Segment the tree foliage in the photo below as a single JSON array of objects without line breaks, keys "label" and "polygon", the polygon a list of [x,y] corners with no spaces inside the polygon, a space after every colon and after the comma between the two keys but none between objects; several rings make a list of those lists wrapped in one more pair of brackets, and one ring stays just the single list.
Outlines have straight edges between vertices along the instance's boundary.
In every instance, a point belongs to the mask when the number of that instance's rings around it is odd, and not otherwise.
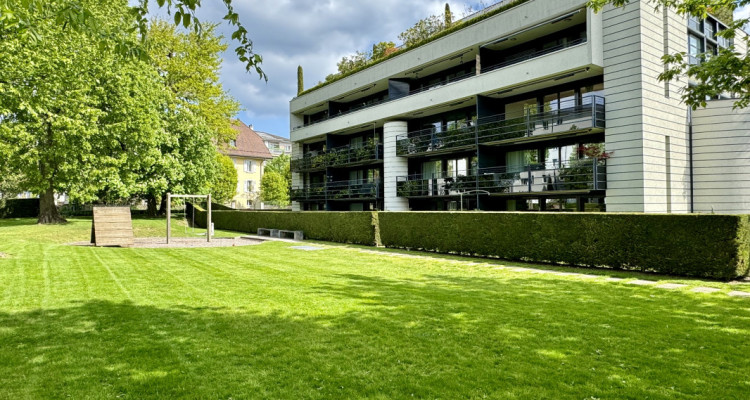
[{"label": "tree foliage", "polygon": [[297,71],[297,93],[298,95],[304,91],[304,78],[303,69],[301,65],[299,65]]},{"label": "tree foliage", "polygon": [[69,16],[62,17],[62,22],[47,17],[66,14],[71,0],[50,0],[37,15],[34,0],[1,0],[3,12],[0,33],[4,47],[0,55],[0,142],[0,170],[9,171],[20,180],[16,185],[40,195],[40,223],[63,222],[54,205],[54,194],[66,192],[74,202],[120,202],[135,198],[157,199],[168,190],[180,192],[207,192],[217,166],[215,145],[234,135],[228,120],[237,112],[238,104],[226,95],[218,82],[219,53],[225,49],[213,32],[213,26],[205,27],[201,33],[178,34],[169,24],[153,23],[148,41],[140,48],[148,53],[146,57],[132,57],[118,49],[121,43],[137,40],[135,32],[127,32],[132,23],[128,16],[128,0],[80,0],[75,3],[83,10],[92,10],[85,18],[85,24],[95,26],[95,30],[71,28],[67,23]]},{"label": "tree foliage", "polygon": [[218,203],[227,203],[236,195],[238,179],[237,171],[230,157],[217,153],[216,154],[216,159],[218,167],[214,173],[210,187],[210,192],[212,196],[212,200]]},{"label": "tree foliage", "polygon": [[[661,81],[674,81],[686,76],[698,84],[683,88],[682,100],[693,109],[706,106],[706,99],[729,93],[735,94],[735,108],[744,108],[750,105],[750,60],[747,54],[739,53],[734,47],[723,49],[715,56],[701,55],[701,64],[691,65],[687,54],[683,52],[664,55],[662,60],[666,67],[665,71],[658,76]],[[717,35],[728,39],[744,41],[746,46],[750,44],[748,35],[737,36],[736,32],[744,27],[750,20],[746,18],[727,21],[727,16],[739,7],[750,5],[750,0],[651,0],[649,1],[657,10],[667,6],[680,15],[704,18],[709,14],[719,13],[723,15],[724,21],[730,29],[718,32]],[[590,0],[587,5],[597,11],[608,5],[623,7],[630,3],[630,0]]]},{"label": "tree foliage", "polygon": [[290,204],[290,192],[291,181],[290,158],[288,155],[284,154],[273,159],[266,164],[261,182],[261,197],[264,202],[275,206],[284,207]]},{"label": "tree foliage", "polygon": [[366,52],[358,51],[352,55],[344,56],[337,64],[338,74],[331,74],[326,77],[327,82],[334,79],[339,75],[348,73],[357,69],[365,66],[370,63],[378,60],[391,54],[397,50],[393,42],[380,42],[373,45],[372,50]]},{"label": "tree foliage", "polygon": [[[138,57],[143,59],[148,56],[143,46],[129,36],[124,36],[109,30],[98,22],[98,5],[93,5],[87,0],[0,0],[0,32],[8,29],[18,31],[26,40],[36,42],[43,40],[45,32],[31,19],[23,17],[29,14],[34,15],[42,20],[52,21],[64,28],[89,33],[93,37],[98,37],[101,44],[106,47],[113,43],[118,54]],[[263,57],[253,51],[253,43],[232,4],[232,0],[221,0],[226,10],[223,20],[235,28],[230,38],[239,44],[235,49],[238,59],[245,64],[247,71],[255,70],[259,77],[267,80],[267,76],[261,67]],[[195,13],[201,6],[201,0],[156,0],[157,8],[166,8],[167,14],[173,17],[175,26],[192,27],[195,33],[201,34],[204,26]],[[127,23],[122,28],[122,33],[139,33],[141,44],[145,43],[149,35],[149,0],[138,0],[135,6],[126,8],[119,7],[117,13],[112,18],[124,19]],[[48,3],[54,3],[55,7],[48,7]]]},{"label": "tree foliage", "polygon": [[[63,13],[70,6],[66,0],[49,0],[42,11],[24,6],[28,0],[3,0],[3,21],[0,25],[3,49],[0,54],[0,137],[5,167],[21,176],[21,184],[25,189],[40,194],[40,223],[53,223],[63,221],[54,206],[54,192],[68,192],[74,200],[88,201],[96,198],[102,189],[119,197],[129,197],[138,178],[134,172],[159,156],[153,145],[159,140],[163,125],[158,111],[164,107],[168,99],[160,89],[158,72],[137,58],[124,56],[117,50],[118,42],[104,42],[84,30],[70,29],[47,16]],[[102,1],[89,0],[78,3],[92,11],[86,21],[97,26],[98,33],[117,36],[128,26],[125,18],[128,8],[125,0],[107,2],[107,7],[97,7]]]},{"label": "tree foliage", "polygon": [[444,16],[432,15],[416,22],[412,27],[401,33],[397,38],[408,47],[410,47],[425,40],[431,36],[445,29],[446,27],[445,23],[446,19]]}]

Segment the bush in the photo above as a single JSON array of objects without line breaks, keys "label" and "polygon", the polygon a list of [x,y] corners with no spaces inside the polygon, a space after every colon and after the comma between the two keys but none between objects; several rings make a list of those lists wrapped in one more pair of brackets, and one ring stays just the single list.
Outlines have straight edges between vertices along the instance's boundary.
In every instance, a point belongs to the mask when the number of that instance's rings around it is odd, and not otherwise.
[{"label": "bush", "polygon": [[8,199],[0,202],[0,218],[35,218],[39,216],[40,209],[38,197],[33,199]]},{"label": "bush", "polygon": [[[257,211],[216,211],[211,213],[215,229],[221,229],[255,234],[259,228],[290,230],[302,230],[306,239],[320,240],[344,243],[352,243],[368,245],[380,245],[379,241],[377,213],[373,212],[291,212]],[[202,228],[206,227],[206,212],[196,207],[196,224]]]},{"label": "bush", "polygon": [[384,212],[379,214],[380,232],[383,245],[391,247],[430,250],[438,252],[499,257],[503,259],[628,269],[686,276],[728,279],[747,275],[750,256],[750,216],[712,215],[589,214],[512,213]]}]

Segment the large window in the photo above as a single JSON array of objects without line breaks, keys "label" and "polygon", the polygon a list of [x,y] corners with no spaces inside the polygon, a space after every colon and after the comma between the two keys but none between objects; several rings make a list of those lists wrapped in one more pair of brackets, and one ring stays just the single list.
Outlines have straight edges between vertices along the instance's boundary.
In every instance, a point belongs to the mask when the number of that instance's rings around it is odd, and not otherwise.
[{"label": "large window", "polygon": [[255,187],[255,182],[252,180],[246,180],[245,183],[245,191],[248,193],[250,193],[254,191]]},{"label": "large window", "polygon": [[700,63],[700,59],[699,57],[704,51],[704,43],[703,39],[695,35],[691,34],[688,37],[688,47],[689,63],[694,65]]}]

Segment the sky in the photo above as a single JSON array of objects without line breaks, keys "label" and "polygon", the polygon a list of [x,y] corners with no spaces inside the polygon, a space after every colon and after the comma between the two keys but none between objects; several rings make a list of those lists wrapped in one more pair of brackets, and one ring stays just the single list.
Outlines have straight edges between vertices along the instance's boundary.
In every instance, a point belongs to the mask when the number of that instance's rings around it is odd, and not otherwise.
[{"label": "sky", "polygon": [[[289,102],[297,93],[297,65],[303,66],[305,88],[310,88],[337,70],[336,64],[342,57],[371,48],[373,44],[382,41],[392,41],[399,45],[398,35],[422,18],[443,13],[446,0],[233,0],[233,5],[254,44],[254,51],[263,57],[262,68],[268,76],[268,83],[260,79],[256,73],[248,73],[233,51],[236,46],[230,39],[232,28],[224,23],[217,28],[225,37],[229,47],[223,56],[224,61],[221,73],[222,83],[225,89],[243,105],[238,118],[255,129],[289,138]],[[198,15],[202,21],[220,21],[225,9],[220,0],[204,0]],[[460,16],[470,4],[477,8],[477,2],[449,1],[453,13]],[[154,11],[156,6],[152,0],[150,8]],[[487,5],[497,1],[485,1]]]},{"label": "sky", "polygon": [[[268,83],[260,79],[254,72],[248,73],[233,51],[236,44],[229,40],[232,29],[225,23],[217,28],[227,39],[229,47],[223,56],[224,61],[221,73],[223,87],[244,107],[237,117],[255,129],[289,138],[289,102],[296,94],[297,65],[303,66],[305,89],[310,88],[330,74],[336,72],[336,64],[342,57],[371,48],[373,44],[382,41],[392,41],[399,45],[398,35],[422,18],[443,13],[446,0],[233,0],[234,7],[254,44],[254,51],[263,56],[262,68],[268,76]],[[204,21],[220,21],[225,9],[220,0],[204,0],[198,16]],[[454,14],[461,15],[470,7],[480,7],[477,1],[448,1]],[[735,16],[747,18],[750,14],[750,5],[736,11]],[[484,0],[483,4],[493,4],[498,0]]]}]

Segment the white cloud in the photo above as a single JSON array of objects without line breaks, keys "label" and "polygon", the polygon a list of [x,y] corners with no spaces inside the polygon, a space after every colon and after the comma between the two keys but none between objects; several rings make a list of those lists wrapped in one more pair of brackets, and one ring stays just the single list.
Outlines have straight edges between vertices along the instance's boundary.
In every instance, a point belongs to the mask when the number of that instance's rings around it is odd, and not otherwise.
[{"label": "white cloud", "polygon": [[[296,71],[298,65],[302,65],[304,72],[305,88],[311,87],[331,73],[336,72],[336,62],[344,56],[351,54],[358,50],[365,50],[380,41],[397,41],[398,34],[414,24],[418,20],[432,14],[442,14],[445,0],[259,0],[255,1],[233,0],[234,6],[254,43],[254,50],[263,56],[262,67],[269,77],[268,84],[253,73],[247,73],[234,54],[235,43],[229,42],[229,49],[224,56],[224,65],[222,71],[222,82],[232,95],[241,102],[246,111],[240,114],[241,119],[261,130],[284,136],[289,136],[288,104],[292,97],[296,95]],[[204,20],[219,21],[224,10],[218,1],[206,2],[198,15]],[[464,9],[463,3],[451,2],[452,12],[457,13]],[[218,30],[228,38],[231,34],[231,28],[224,24]]]}]

